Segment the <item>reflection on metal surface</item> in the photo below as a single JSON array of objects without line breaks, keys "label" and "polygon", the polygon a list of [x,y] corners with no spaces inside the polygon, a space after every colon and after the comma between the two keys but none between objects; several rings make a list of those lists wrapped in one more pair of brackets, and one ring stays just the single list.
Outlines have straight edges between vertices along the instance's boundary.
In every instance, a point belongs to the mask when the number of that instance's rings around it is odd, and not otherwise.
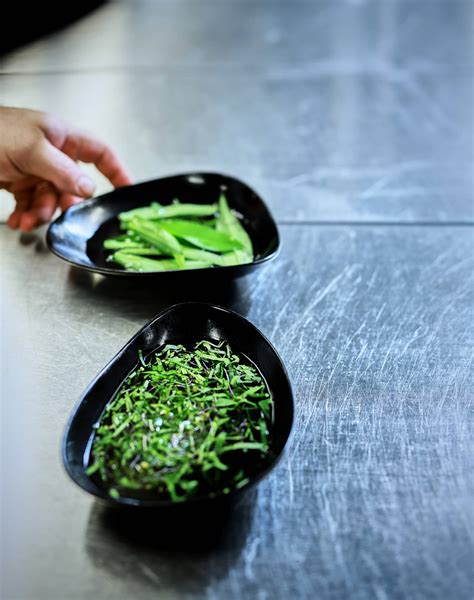
[{"label": "reflection on metal surface", "polygon": [[90,511],[86,533],[85,548],[88,557],[95,568],[105,572],[106,576],[127,580],[135,580],[141,586],[151,586],[156,594],[171,594],[175,597],[181,597],[187,594],[203,595],[209,587],[218,585],[219,580],[228,576],[246,543],[247,537],[252,526],[253,516],[258,490],[253,490],[230,512],[210,512],[201,515],[201,520],[188,519],[176,521],[167,517],[163,518],[159,511],[139,510],[135,511],[103,508],[95,502]]},{"label": "reflection on metal surface", "polygon": [[248,293],[248,284],[246,279],[230,281],[218,286],[205,286],[182,284],[164,285],[160,282],[143,280],[124,281],[119,279],[107,278],[72,267],[68,267],[68,286],[79,294],[83,300],[92,302],[97,311],[113,310],[124,317],[131,315],[144,321],[149,319],[163,309],[171,305],[186,301],[208,302],[229,308],[245,316],[249,311],[252,300]]}]

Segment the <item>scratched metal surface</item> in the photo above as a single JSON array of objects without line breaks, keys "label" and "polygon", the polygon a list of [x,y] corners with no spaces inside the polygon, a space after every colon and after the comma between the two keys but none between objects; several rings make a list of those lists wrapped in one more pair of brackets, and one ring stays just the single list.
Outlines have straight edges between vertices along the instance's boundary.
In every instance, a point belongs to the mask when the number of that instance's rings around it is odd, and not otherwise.
[{"label": "scratched metal surface", "polygon": [[138,180],[189,170],[220,170],[244,178],[266,197],[278,218],[285,221],[473,222],[472,194],[474,154],[472,140],[474,5],[471,0],[448,2],[333,2],[287,2],[172,2],[113,2],[63,32],[4,58],[0,79],[0,103],[48,110],[97,132],[115,146]]},{"label": "scratched metal surface", "polygon": [[[266,269],[220,291],[137,288],[78,272],[47,252],[41,233],[22,237],[0,226],[2,346],[1,448],[2,484],[0,511],[2,529],[0,598],[7,600],[127,600],[341,599],[470,599],[472,595],[474,492],[472,453],[473,262],[473,172],[472,1],[292,1],[140,0],[110,3],[66,31],[10,55],[0,63],[0,103],[49,110],[100,133],[118,149],[139,180],[186,170],[220,170],[239,176],[260,190],[279,220],[283,241],[282,255]],[[290,372],[297,402],[296,428],[285,460],[236,511],[219,546],[209,553],[167,552],[131,542],[105,524],[103,510],[74,487],[63,472],[58,451],[63,429],[72,407],[87,384],[144,322],[169,303],[187,299],[209,300],[232,307],[252,320],[275,344]]]},{"label": "scratched metal surface", "polygon": [[[22,247],[14,233],[2,231],[3,281],[15,336],[13,346],[25,358],[4,399],[10,437],[19,430],[18,413],[30,424],[33,438],[23,436],[24,456],[4,465],[9,489],[23,491],[10,497],[7,530],[15,536],[3,550],[4,578],[8,598],[49,599],[66,598],[228,598],[469,598],[472,557],[472,459],[470,455],[472,372],[473,233],[471,228],[420,227],[308,226],[282,226],[284,249],[282,257],[263,272],[240,282],[231,294],[191,294],[230,305],[245,314],[272,339],[282,355],[293,381],[298,413],[295,433],[285,460],[260,487],[258,498],[239,509],[220,547],[208,554],[172,554],[130,544],[101,524],[101,509],[73,486],[62,472],[58,450],[62,428],[75,400],[91,378],[148,317],[180,295],[164,297],[161,290],[123,288],[120,282],[89,279],[47,253],[42,242],[34,239]],[[29,565],[27,579],[22,575],[25,563]],[[9,362],[19,363],[17,351]],[[18,395],[19,384],[28,389]]]},{"label": "scratched metal surface", "polygon": [[260,78],[240,71],[231,75],[207,71],[198,75],[113,73],[0,77],[0,103],[47,110],[96,132],[115,147],[139,181],[171,173],[201,170],[212,170],[233,174],[246,180],[266,198],[279,220],[382,221],[473,222],[472,189],[474,185],[472,135],[474,95],[471,77],[464,74],[452,75],[449,86],[438,74],[424,75],[416,88],[386,77],[385,72],[365,74],[328,72],[308,79]]}]

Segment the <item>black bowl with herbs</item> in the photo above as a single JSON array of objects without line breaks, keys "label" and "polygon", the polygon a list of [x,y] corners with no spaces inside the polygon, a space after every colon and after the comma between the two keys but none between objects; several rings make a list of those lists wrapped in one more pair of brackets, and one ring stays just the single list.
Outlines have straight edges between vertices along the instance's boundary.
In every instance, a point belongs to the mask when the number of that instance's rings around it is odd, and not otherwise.
[{"label": "black bowl with herbs", "polygon": [[47,233],[47,245],[53,253],[77,267],[103,275],[130,278],[172,278],[239,277],[255,269],[275,257],[279,249],[279,236],[276,224],[264,202],[250,187],[235,178],[214,173],[195,173],[167,177],[121,188],[73,206],[51,224]]},{"label": "black bowl with herbs", "polygon": [[63,459],[67,472],[80,487],[113,506],[146,507],[179,509],[210,502],[231,501],[242,492],[252,487],[274,467],[282,453],[291,431],[294,411],[291,387],[284,365],[269,341],[245,318],[227,309],[204,303],[189,302],[173,306],[161,313],[138,332],[99,374],[86,391],[75,409],[67,426],[63,443]]}]

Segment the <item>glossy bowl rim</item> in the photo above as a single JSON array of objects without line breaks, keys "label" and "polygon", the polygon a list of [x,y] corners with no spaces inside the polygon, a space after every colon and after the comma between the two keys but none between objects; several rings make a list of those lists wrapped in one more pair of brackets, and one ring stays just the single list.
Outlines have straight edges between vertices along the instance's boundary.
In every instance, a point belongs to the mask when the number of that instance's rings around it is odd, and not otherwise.
[{"label": "glossy bowl rim", "polygon": [[[119,350],[96,375],[83,392],[73,408],[64,428],[61,445],[61,456],[64,469],[72,481],[85,492],[91,494],[97,499],[109,506],[120,507],[130,507],[152,509],[176,509],[199,505],[203,503],[224,501],[236,497],[252,488],[268,475],[278,464],[286,452],[294,433],[295,415],[296,409],[291,380],[285,365],[277,350],[267,337],[248,319],[242,315],[228,308],[214,303],[189,301],[174,304],[162,310],[140,328]],[[291,415],[286,440],[281,450],[268,465],[241,488],[232,490],[229,494],[218,493],[214,496],[201,496],[180,502],[174,502],[170,500],[147,500],[123,497],[115,498],[110,497],[99,486],[95,486],[97,492],[85,488],[74,476],[67,460],[67,445],[68,435],[73,421],[84,399],[112,364],[117,360],[124,350],[140,336],[144,329],[163,318],[167,314],[186,306],[204,306],[225,313],[249,325],[264,341],[278,360],[288,385],[288,398],[291,410]],[[111,397],[104,405],[111,401]]]}]

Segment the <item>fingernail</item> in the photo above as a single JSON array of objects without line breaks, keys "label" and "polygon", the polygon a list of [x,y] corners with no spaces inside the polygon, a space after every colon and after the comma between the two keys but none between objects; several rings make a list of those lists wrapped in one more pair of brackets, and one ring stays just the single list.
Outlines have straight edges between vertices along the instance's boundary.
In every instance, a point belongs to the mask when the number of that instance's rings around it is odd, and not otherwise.
[{"label": "fingernail", "polygon": [[79,178],[77,185],[79,193],[84,196],[91,196],[94,192],[96,187],[94,182],[90,178],[84,175]]}]

